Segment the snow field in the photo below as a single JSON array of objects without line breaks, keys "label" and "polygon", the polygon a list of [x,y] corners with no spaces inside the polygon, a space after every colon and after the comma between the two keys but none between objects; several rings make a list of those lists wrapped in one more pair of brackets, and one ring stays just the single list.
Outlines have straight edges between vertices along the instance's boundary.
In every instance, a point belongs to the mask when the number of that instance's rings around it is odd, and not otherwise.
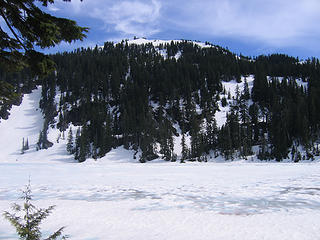
[{"label": "snow field", "polygon": [[[135,163],[120,163],[106,158],[102,161],[94,162],[93,160],[83,164],[69,163],[29,163],[18,167],[19,163],[2,164],[0,196],[0,211],[8,210],[10,203],[17,202],[20,189],[31,175],[34,203],[38,206],[45,207],[51,205],[57,205],[56,209],[44,224],[43,229],[52,231],[62,225],[67,225],[66,232],[74,239],[217,239],[315,239],[320,230],[317,220],[320,216],[320,190],[318,164],[280,164],[212,163],[204,164],[194,163],[190,164],[166,163],[141,164]],[[8,237],[3,239],[15,239],[14,229],[1,218],[0,223],[0,236],[4,233]]]}]

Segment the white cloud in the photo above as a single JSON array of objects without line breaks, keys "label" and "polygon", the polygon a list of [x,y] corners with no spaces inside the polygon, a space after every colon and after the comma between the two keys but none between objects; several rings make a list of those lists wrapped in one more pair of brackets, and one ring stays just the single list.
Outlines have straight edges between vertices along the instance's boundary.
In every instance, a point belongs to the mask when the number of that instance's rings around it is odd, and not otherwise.
[{"label": "white cloud", "polygon": [[[119,4],[115,4],[109,9],[110,11],[105,18],[106,23],[111,23],[115,25],[115,29],[126,34],[135,34],[140,36],[151,35],[159,31],[158,26],[158,21],[160,14],[161,5],[157,0],[153,0],[149,3],[138,1],[124,1]],[[97,10],[95,14],[99,12],[101,17],[101,11]]]},{"label": "white cloud", "polygon": [[48,10],[52,12],[56,12],[60,10],[60,9],[53,5],[49,5],[48,8]]},{"label": "white cloud", "polygon": [[116,31],[123,35],[149,36],[159,31],[158,24],[158,20],[160,16],[161,5],[159,0],[133,0],[135,1],[125,0],[116,1],[112,0],[86,0],[82,2],[74,0],[69,3],[65,3],[60,0],[60,2],[54,5],[58,8],[64,5],[64,7],[69,4],[68,10],[63,10],[70,12],[76,16],[88,17],[102,21],[102,27],[109,32]]},{"label": "white cloud", "polygon": [[318,26],[317,26],[320,19],[320,1],[316,0],[283,0],[281,1],[275,0],[206,0],[200,1],[192,0],[183,5],[183,1],[173,1],[167,5],[167,9],[175,7],[173,14],[178,13],[180,17],[171,19],[172,23],[186,31],[198,32],[204,34],[222,37],[228,37],[257,40],[273,45],[294,44],[302,38],[309,34],[320,33]]},{"label": "white cloud", "polygon": [[54,6],[67,17],[80,20],[82,25],[86,23],[92,24],[92,31],[97,35],[101,33],[100,40],[107,38],[126,38],[134,35],[139,36],[152,37],[156,32],[158,37],[163,34],[170,38],[169,34],[176,31],[183,33],[185,37],[191,36],[205,36],[209,38],[228,38],[238,41],[259,43],[263,47],[273,48],[284,47],[314,47],[320,39],[320,29],[317,24],[320,20],[320,0],[203,0],[83,0],[73,0],[69,3],[62,2],[62,0],[57,0]]}]

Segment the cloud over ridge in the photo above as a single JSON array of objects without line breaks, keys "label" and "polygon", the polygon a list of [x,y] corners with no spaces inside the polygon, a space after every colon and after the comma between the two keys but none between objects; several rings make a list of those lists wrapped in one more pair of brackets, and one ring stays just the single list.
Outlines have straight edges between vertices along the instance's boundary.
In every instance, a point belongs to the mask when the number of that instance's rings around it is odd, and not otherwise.
[{"label": "cloud over ridge", "polygon": [[266,48],[276,49],[287,47],[305,49],[316,49],[320,40],[320,29],[317,24],[320,20],[320,0],[314,0],[213,0],[112,0],[73,0],[69,3],[59,0],[48,10],[89,24],[95,38],[100,37],[99,41],[114,39],[129,38],[134,36],[153,38],[160,38],[164,36],[168,38],[187,38],[191,35],[198,40],[223,39],[229,39],[244,44],[253,43],[261,49]]}]

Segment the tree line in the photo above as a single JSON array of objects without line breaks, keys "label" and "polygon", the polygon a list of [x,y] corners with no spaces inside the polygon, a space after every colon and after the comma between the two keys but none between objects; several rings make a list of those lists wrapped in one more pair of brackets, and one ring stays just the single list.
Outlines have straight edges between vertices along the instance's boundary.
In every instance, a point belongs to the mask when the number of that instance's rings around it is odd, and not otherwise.
[{"label": "tree line", "polygon": [[[319,60],[314,58],[302,62],[296,58],[281,54],[276,54],[251,58],[236,55],[218,46],[203,48],[189,41],[171,42],[156,47],[151,44],[136,45],[123,41],[117,44],[106,42],[103,47],[81,48],[71,52],[59,53],[50,56],[57,66],[56,71],[47,77],[38,80],[42,86],[42,97],[40,105],[46,120],[42,133],[45,135],[50,125],[55,124],[62,131],[66,131],[70,123],[79,128],[68,133],[68,150],[81,162],[89,157],[100,158],[113,148],[120,146],[135,150],[140,161],[144,162],[160,157],[168,161],[185,160],[207,161],[208,156],[224,156],[227,160],[239,157],[246,158],[258,149],[258,157],[265,160],[270,159],[282,160],[289,157],[296,161],[312,158],[318,154],[319,126],[320,114],[317,110],[320,104],[319,93]],[[234,80],[239,82],[250,75],[254,76],[253,86],[251,91],[245,79],[243,90],[238,88],[234,97],[223,88],[223,83]],[[223,107],[228,107],[227,122],[218,128],[216,114]],[[179,159],[174,153],[174,136],[181,136],[182,153]],[[59,101],[54,101],[58,90],[60,97]],[[186,138],[190,138],[190,147],[186,142]]]}]

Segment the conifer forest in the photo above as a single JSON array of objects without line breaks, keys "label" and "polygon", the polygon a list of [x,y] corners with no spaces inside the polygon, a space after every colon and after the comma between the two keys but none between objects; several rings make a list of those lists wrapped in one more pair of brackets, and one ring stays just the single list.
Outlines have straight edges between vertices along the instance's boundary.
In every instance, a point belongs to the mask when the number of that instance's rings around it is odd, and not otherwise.
[{"label": "conifer forest", "polygon": [[[46,136],[49,127],[56,126],[68,138],[67,150],[77,161],[82,162],[89,158],[101,158],[113,148],[120,146],[135,151],[135,156],[141,163],[159,158],[169,161],[205,161],[220,156],[227,160],[239,158],[247,159],[255,153],[260,160],[277,160],[290,159],[295,162],[314,158],[320,155],[319,145],[320,135],[320,64],[318,59],[313,58],[303,61],[297,58],[281,54],[253,57],[237,55],[221,47],[207,43],[205,48],[194,42],[182,40],[157,45],[151,44],[129,44],[127,40],[116,44],[107,41],[103,46],[92,48],[81,48],[70,52],[58,53],[50,56],[56,64],[56,71],[43,78],[33,77],[26,69],[18,73],[0,72],[0,104],[0,116],[5,119],[12,104],[20,104],[21,94],[29,92],[37,85],[42,85],[42,97],[39,106],[45,118],[43,129],[39,135],[38,149],[49,148],[52,144]],[[173,151],[174,139],[177,135],[181,137],[181,156],[177,156]],[[229,82],[243,83],[237,87],[234,95],[223,85]],[[219,125],[217,115],[223,109],[227,109],[224,123]],[[75,127],[73,132],[67,130],[70,124]],[[252,86],[247,83],[249,78],[253,78]]]}]

